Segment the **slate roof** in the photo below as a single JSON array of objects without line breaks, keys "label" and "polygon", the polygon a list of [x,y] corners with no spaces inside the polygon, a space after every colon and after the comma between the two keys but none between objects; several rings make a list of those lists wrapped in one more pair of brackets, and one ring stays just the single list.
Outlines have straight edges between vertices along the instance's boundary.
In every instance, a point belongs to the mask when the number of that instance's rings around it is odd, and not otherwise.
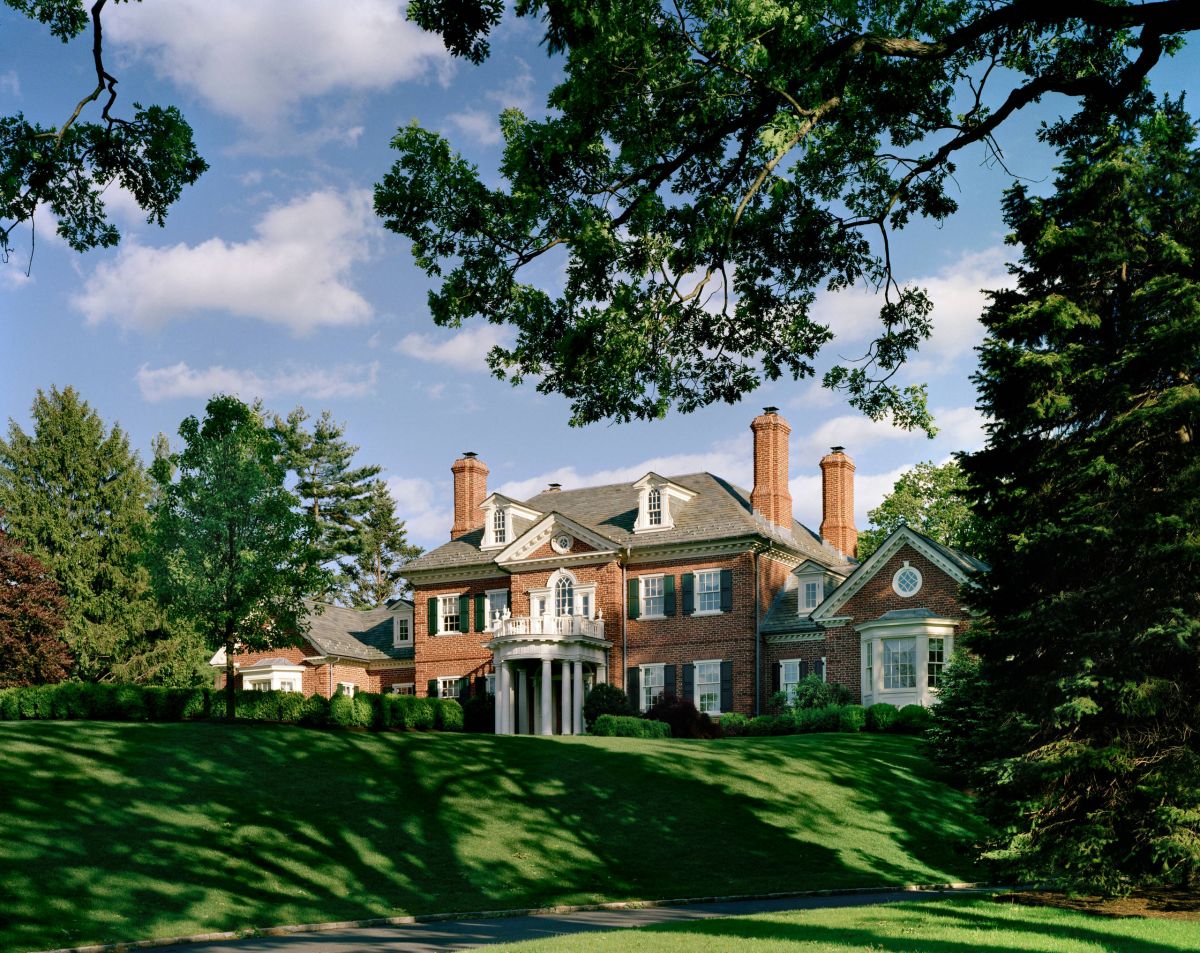
[{"label": "slate roof", "polygon": [[812,621],[806,616],[800,616],[798,607],[799,589],[796,578],[790,575],[784,588],[777,593],[760,628],[760,632],[764,635],[804,632],[824,632],[824,627]]},{"label": "slate roof", "polygon": [[[545,514],[560,513],[612,540],[617,547],[635,550],[674,543],[712,541],[755,535],[768,538],[823,565],[844,568],[848,563],[841,554],[824,544],[816,533],[794,520],[790,533],[752,512],[749,492],[707,472],[666,478],[697,494],[686,503],[676,500],[671,502],[672,529],[636,534],[632,531],[637,517],[639,492],[631,482],[571,490],[545,491],[521,504]],[[494,561],[498,551],[480,551],[483,529],[474,530],[433,550],[406,565],[408,572],[486,565]],[[517,535],[532,525],[513,526]]]},{"label": "slate roof", "polygon": [[395,601],[388,607],[360,610],[324,604],[319,615],[315,611],[318,604],[310,602],[308,641],[322,654],[364,661],[379,661],[412,657],[412,649],[408,647],[402,649],[393,647],[393,625]]}]

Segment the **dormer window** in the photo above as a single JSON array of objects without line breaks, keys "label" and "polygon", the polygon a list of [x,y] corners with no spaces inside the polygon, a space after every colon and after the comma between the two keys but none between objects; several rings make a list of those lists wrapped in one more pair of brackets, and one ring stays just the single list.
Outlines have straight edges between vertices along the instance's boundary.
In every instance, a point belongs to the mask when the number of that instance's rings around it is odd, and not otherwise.
[{"label": "dormer window", "polygon": [[492,542],[497,545],[501,545],[507,543],[507,528],[506,513],[503,508],[497,508],[493,511],[492,520]]},{"label": "dormer window", "polygon": [[484,516],[481,549],[486,550],[501,549],[511,544],[524,531],[522,525],[516,520],[526,520],[530,521],[538,519],[542,514],[498,493],[493,493],[480,504]]},{"label": "dormer window", "polygon": [[810,612],[816,608],[820,601],[820,581],[817,579],[802,580],[800,593],[801,607],[803,611]]},{"label": "dormer window", "polygon": [[649,526],[661,526],[663,523],[663,515],[662,498],[661,489],[654,488],[649,491],[647,502],[647,522]]}]

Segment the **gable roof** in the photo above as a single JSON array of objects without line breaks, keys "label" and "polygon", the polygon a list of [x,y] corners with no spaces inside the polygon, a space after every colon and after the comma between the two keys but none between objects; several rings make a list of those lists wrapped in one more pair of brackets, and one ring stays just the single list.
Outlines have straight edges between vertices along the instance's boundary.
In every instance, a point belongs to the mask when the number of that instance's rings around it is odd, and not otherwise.
[{"label": "gable roof", "polygon": [[890,534],[874,553],[858,566],[845,583],[832,592],[810,615],[813,620],[820,621],[830,618],[856,594],[904,545],[908,545],[923,555],[961,585],[969,582],[973,573],[989,571],[990,567],[985,563],[959,550],[938,542],[906,525],[902,525]]},{"label": "gable roof", "polygon": [[[639,490],[632,482],[569,490],[546,491],[528,499],[523,505],[544,513],[555,512],[632,552],[674,544],[724,540],[750,536],[762,537],[829,567],[852,565],[839,552],[824,544],[817,534],[795,520],[789,532],[752,511],[749,492],[707,472],[666,478],[695,495],[686,502],[676,501],[671,510],[674,527],[644,534],[634,534],[639,502]],[[406,565],[409,574],[432,570],[486,566],[495,561],[495,551],[481,551],[482,529],[477,529],[434,549]]]}]

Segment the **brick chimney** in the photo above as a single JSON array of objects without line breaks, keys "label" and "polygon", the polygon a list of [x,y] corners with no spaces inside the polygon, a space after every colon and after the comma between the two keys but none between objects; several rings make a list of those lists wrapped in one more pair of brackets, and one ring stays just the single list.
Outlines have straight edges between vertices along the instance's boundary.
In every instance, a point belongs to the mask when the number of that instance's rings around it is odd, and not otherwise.
[{"label": "brick chimney", "polygon": [[754,436],[754,483],[751,495],[752,509],[769,521],[790,531],[793,519],[792,500],[788,484],[789,460],[788,438],[791,428],[774,407],[765,407],[763,413],[752,421],[750,427]]},{"label": "brick chimney", "polygon": [[454,521],[450,534],[452,540],[469,532],[483,527],[484,515],[480,505],[487,496],[487,477],[489,470],[474,452],[466,451],[462,457],[454,462],[451,468],[454,480]]},{"label": "brick chimney", "polygon": [[846,556],[855,557],[857,552],[857,531],[854,525],[854,463],[844,452],[844,447],[836,446],[821,460],[823,517],[820,529],[822,538]]}]

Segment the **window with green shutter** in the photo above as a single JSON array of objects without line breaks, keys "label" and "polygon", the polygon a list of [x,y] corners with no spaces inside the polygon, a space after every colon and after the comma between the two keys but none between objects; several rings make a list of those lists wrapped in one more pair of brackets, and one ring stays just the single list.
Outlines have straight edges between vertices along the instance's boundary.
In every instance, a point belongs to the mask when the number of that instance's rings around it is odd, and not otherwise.
[{"label": "window with green shutter", "polygon": [[733,572],[729,569],[723,569],[720,573],[720,608],[722,612],[728,612],[732,611],[733,605]]},{"label": "window with green shutter", "polygon": [[627,617],[632,620],[638,619],[640,615],[639,606],[639,580],[636,578],[629,578],[627,586]]},{"label": "window with green shutter", "polygon": [[438,597],[429,597],[427,601],[427,631],[430,636],[436,635],[439,631],[438,626],[438,617],[439,613],[438,608]]},{"label": "window with green shutter", "polygon": [[666,574],[663,578],[663,616],[672,617],[676,615],[676,597],[675,576]]},{"label": "window with green shutter", "polygon": [[694,574],[690,573],[684,573],[681,578],[682,598],[682,609],[683,615],[687,616],[692,615],[695,610],[694,595]]}]

